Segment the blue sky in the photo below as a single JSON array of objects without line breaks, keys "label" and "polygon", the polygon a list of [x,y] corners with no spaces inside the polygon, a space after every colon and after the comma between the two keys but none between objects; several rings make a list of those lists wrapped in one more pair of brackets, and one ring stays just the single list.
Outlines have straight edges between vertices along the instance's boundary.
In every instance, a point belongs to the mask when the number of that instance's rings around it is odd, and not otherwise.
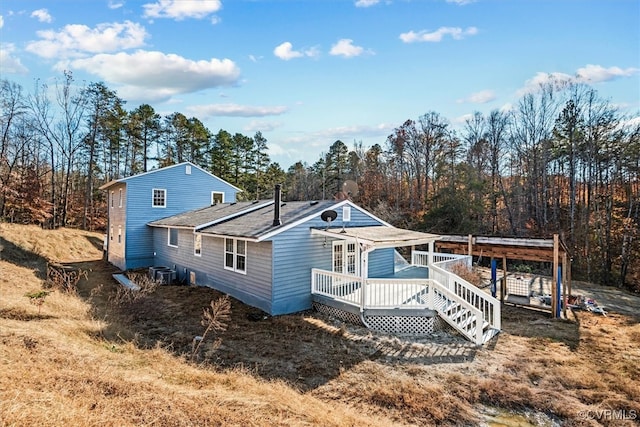
[{"label": "blue sky", "polygon": [[62,70],[72,70],[77,81],[103,82],[125,100],[128,111],[146,102],[162,115],[178,112],[200,119],[214,133],[221,129],[250,136],[260,130],[267,139],[271,158],[285,169],[298,160],[312,164],[338,138],[351,147],[358,140],[366,147],[376,143],[383,144],[395,126],[433,110],[450,120],[453,128],[461,128],[465,118],[475,111],[487,112],[516,104],[521,95],[550,76],[587,82],[630,117],[640,115],[640,2],[636,0],[225,0],[218,1],[164,0],[133,1],[121,0],[1,0],[0,5],[0,75],[31,90],[35,78],[44,81],[62,77]]}]

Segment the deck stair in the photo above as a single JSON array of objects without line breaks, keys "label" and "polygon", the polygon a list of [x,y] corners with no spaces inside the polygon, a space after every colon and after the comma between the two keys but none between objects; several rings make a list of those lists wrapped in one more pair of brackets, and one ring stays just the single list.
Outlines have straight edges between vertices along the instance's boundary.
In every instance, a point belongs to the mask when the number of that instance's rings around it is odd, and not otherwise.
[{"label": "deck stair", "polygon": [[441,289],[435,292],[436,298],[435,304],[436,310],[441,318],[457,331],[470,340],[479,344],[484,344],[496,335],[500,330],[492,326],[490,322],[486,321],[482,312],[477,308],[465,301],[460,301],[458,296]]}]

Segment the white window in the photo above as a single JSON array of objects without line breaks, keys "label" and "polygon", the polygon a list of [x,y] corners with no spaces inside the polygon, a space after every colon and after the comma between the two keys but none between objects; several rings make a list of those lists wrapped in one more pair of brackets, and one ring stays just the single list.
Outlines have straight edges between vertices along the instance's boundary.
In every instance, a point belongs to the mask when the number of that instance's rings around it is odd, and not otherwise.
[{"label": "white window", "polygon": [[119,189],[119,207],[122,208],[123,206],[123,189]]},{"label": "white window", "polygon": [[246,269],[247,245],[245,240],[226,238],[225,241],[225,255],[224,268],[230,270],[246,274]]},{"label": "white window", "polygon": [[162,208],[166,207],[166,190],[164,189],[153,189],[152,192],[152,207],[162,207]]},{"label": "white window", "polygon": [[118,227],[118,242],[119,244],[122,243],[122,227],[120,224]]},{"label": "white window", "polygon": [[110,225],[110,230],[109,237],[112,242],[113,240],[114,230],[112,225],[111,227]]},{"label": "white window", "polygon": [[354,275],[360,275],[359,257],[358,248],[356,242],[342,241],[333,241],[333,255],[332,255],[333,271],[337,273],[342,273]]},{"label": "white window", "polygon": [[351,221],[351,207],[349,206],[345,206],[343,207],[343,211],[342,218],[343,222],[347,222]]},{"label": "white window", "polygon": [[202,250],[202,235],[200,234],[194,234],[194,255],[197,256],[201,256]]},{"label": "white window", "polygon": [[174,247],[178,247],[178,229],[176,228],[169,228],[168,231],[168,246]]},{"label": "white window", "polygon": [[186,165],[185,172],[188,175],[192,174],[191,173],[191,165]]},{"label": "white window", "polygon": [[115,193],[114,191],[111,191],[110,196],[111,196],[110,199],[110,207],[112,208],[114,207],[114,203]]},{"label": "white window", "polygon": [[225,193],[221,192],[212,191],[211,196],[211,205],[214,205],[218,203],[224,203],[224,194]]}]

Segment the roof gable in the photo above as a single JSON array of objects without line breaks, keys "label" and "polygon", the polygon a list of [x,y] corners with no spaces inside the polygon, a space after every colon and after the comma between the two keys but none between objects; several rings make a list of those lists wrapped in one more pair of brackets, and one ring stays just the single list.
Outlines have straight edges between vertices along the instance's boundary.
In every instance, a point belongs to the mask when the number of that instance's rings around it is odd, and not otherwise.
[{"label": "roof gable", "polygon": [[242,191],[241,189],[226,181],[216,176],[197,165],[188,161],[152,170],[138,174],[110,181],[98,188],[101,190],[107,189],[116,184],[125,183],[136,180],[149,175],[163,173],[174,168],[188,165],[198,170],[212,178],[232,188],[238,192]]},{"label": "roof gable", "polygon": [[260,241],[271,239],[279,234],[313,219],[317,218],[326,210],[349,206],[360,211],[375,221],[385,226],[390,226],[389,224],[348,200],[336,202],[332,200],[320,201],[304,201],[282,202],[280,208],[280,217],[282,224],[278,226],[273,226],[275,206],[273,200],[260,200],[262,201],[227,203],[223,203],[183,213],[151,222],[147,225],[158,227],[165,227],[188,228],[203,234],[228,237],[237,237]]}]

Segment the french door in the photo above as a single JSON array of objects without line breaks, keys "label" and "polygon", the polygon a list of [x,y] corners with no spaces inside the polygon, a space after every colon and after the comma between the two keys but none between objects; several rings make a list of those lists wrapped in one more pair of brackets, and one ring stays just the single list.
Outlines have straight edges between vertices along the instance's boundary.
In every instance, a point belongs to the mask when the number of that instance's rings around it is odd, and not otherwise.
[{"label": "french door", "polygon": [[355,241],[338,240],[333,242],[332,258],[333,272],[360,276],[360,269],[358,245]]}]

